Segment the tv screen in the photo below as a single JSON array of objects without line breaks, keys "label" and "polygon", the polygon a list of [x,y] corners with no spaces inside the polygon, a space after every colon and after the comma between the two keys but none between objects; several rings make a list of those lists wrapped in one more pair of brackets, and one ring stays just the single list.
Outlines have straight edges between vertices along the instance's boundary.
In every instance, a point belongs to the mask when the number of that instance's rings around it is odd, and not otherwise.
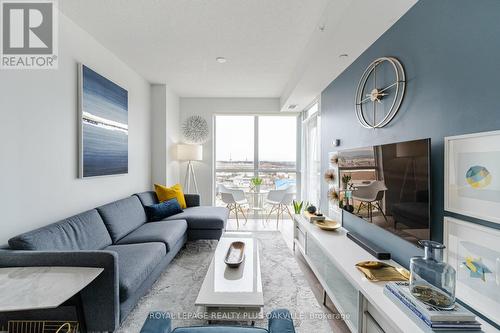
[{"label": "tv screen", "polygon": [[342,192],[342,208],[350,213],[354,214],[406,240],[416,244],[420,239],[430,239],[430,139],[424,139],[339,151],[338,156],[339,177],[340,185],[344,187],[342,179],[347,180],[347,191]]}]

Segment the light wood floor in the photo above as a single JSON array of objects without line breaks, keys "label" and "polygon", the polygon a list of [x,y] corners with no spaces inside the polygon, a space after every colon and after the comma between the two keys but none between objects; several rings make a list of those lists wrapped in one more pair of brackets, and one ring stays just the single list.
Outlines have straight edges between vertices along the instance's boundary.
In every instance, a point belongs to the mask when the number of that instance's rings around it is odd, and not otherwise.
[{"label": "light wood floor", "polygon": [[[275,219],[271,219],[267,221],[263,219],[249,219],[245,224],[244,219],[240,219],[238,228],[236,219],[229,219],[226,230],[229,231],[280,231],[288,247],[293,251],[293,223],[291,219],[279,220],[278,226]],[[299,251],[294,252],[296,260],[311,288],[318,302],[326,313],[334,314],[338,314],[338,313],[331,301],[327,298],[326,307],[322,305],[323,301],[323,288]],[[333,332],[338,333],[346,333],[350,332],[343,320],[339,319],[332,319],[328,321]]]}]

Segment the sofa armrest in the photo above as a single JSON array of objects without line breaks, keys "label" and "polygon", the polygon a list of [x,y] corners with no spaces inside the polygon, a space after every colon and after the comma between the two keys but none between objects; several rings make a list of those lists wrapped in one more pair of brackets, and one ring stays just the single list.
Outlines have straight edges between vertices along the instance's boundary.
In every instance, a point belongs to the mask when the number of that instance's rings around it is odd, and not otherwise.
[{"label": "sofa armrest", "polygon": [[272,311],[268,318],[268,329],[270,333],[295,333],[294,325],[289,311],[285,309],[278,309],[273,311]]},{"label": "sofa armrest", "polygon": [[171,333],[171,316],[169,313],[158,311],[154,311],[149,313],[147,318],[144,324],[141,329],[140,333]]},{"label": "sofa armrest", "polygon": [[111,251],[18,251],[0,251],[0,267],[56,266],[65,267],[89,267],[102,268],[105,270],[80,293],[82,301],[83,310],[86,321],[86,326],[89,331],[115,331],[119,326],[119,294],[118,271],[118,257],[116,253]]},{"label": "sofa armrest", "polygon": [[186,202],[187,207],[193,207],[200,206],[200,195],[198,194],[184,194],[184,195]]}]

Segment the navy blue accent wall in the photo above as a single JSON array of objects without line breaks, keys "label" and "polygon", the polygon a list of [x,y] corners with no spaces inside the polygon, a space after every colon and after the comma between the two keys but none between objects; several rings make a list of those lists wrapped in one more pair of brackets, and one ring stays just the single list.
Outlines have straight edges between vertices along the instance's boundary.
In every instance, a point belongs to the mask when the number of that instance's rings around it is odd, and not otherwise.
[{"label": "navy blue accent wall", "polygon": [[[494,130],[500,130],[500,0],[421,0],[323,91],[321,98],[322,126],[322,157],[328,156],[329,151],[431,137],[432,215],[432,239],[442,241],[444,206],[444,137],[454,135]],[[380,56],[394,56],[402,62],[407,75],[407,90],[401,109],[393,122],[383,129],[371,130],[363,128],[357,121],[354,111],[355,90],[360,77],[369,63]],[[397,259],[404,261],[413,253],[420,252],[410,244],[394,241],[393,236],[381,229],[360,228],[358,223],[356,229],[365,230],[365,237],[373,237],[377,242],[386,241],[379,245],[394,253],[404,248],[404,257]],[[500,225],[459,216],[473,222],[499,228]],[[332,140],[341,138],[341,146],[337,148],[332,146]],[[326,185],[322,187],[322,202],[326,203]],[[322,164],[323,172],[328,167],[328,159],[324,158]]]}]

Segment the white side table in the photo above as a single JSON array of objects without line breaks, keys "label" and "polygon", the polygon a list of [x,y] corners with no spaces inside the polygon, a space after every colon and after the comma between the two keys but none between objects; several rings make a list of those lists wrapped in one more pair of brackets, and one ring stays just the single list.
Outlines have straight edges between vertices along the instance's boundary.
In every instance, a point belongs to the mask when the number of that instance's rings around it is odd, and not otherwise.
[{"label": "white side table", "polygon": [[[2,300],[0,303],[0,312],[20,311],[46,309],[56,308],[85,288],[89,284],[103,272],[104,268],[74,267],[11,267],[7,268],[0,268],[0,293]],[[78,303],[77,308],[78,319],[82,326],[80,330],[85,331],[84,327],[85,321],[81,307]]]}]

